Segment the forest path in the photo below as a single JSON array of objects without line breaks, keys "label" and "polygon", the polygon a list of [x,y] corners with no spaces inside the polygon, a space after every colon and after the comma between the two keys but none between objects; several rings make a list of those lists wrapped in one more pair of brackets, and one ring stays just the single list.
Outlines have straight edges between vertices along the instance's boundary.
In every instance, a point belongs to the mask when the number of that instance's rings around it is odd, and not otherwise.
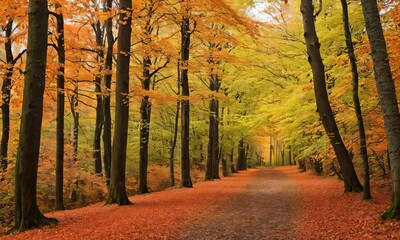
[{"label": "forest path", "polygon": [[383,239],[400,239],[400,221],[382,221],[378,216],[389,206],[391,189],[389,180],[382,180],[372,183],[371,187],[373,199],[368,201],[362,200],[362,194],[343,193],[343,183],[332,177],[321,177],[308,173],[300,173],[297,166],[251,169],[215,181],[196,183],[193,188],[170,189],[160,192],[134,196],[129,199],[135,204],[129,206],[105,205],[101,203],[78,209],[49,213],[45,216],[58,218],[59,224],[52,226],[2,237],[0,239],[82,240],[125,239],[177,239],[181,240],[210,239],[261,239],[266,240],[355,239]]},{"label": "forest path", "polygon": [[298,192],[298,188],[292,182],[288,175],[299,170],[287,168],[262,168],[255,171],[249,176],[251,183],[244,188],[240,192],[226,200],[221,199],[222,204],[217,204],[208,208],[205,212],[203,218],[181,234],[177,239],[249,239],[253,240],[258,239],[294,239],[294,233],[292,219],[295,208]]},{"label": "forest path", "polygon": [[291,182],[287,174],[298,174],[298,169],[294,167],[281,167],[279,168],[271,168],[249,169],[219,180],[195,184],[193,188],[169,189],[165,191],[130,197],[133,205],[120,207],[116,205],[106,206],[101,203],[78,209],[49,213],[45,216],[57,218],[60,222],[54,226],[31,230],[19,234],[15,234],[4,237],[4,239],[123,239],[291,239],[291,216],[296,196],[296,188]]}]

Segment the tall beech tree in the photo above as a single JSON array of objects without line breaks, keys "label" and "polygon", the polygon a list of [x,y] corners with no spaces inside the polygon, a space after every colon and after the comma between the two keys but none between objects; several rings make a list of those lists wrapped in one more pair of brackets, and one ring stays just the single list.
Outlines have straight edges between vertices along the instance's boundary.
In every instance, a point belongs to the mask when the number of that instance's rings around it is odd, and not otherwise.
[{"label": "tall beech tree", "polygon": [[245,170],[247,169],[246,148],[244,143],[244,139],[242,138],[241,138],[238,145],[238,154],[237,165],[237,169],[238,171]]},{"label": "tall beech tree", "polygon": [[4,30],[6,39],[4,45],[5,48],[6,62],[8,64],[6,68],[6,72],[4,75],[3,81],[1,89],[2,93],[2,103],[1,107],[2,115],[2,134],[0,146],[0,167],[3,171],[7,170],[8,166],[8,150],[10,131],[10,105],[11,97],[12,79],[14,71],[14,66],[17,62],[22,57],[26,50],[21,51],[15,58],[13,52],[13,36],[12,38],[14,27],[14,20],[11,16],[6,23],[7,24],[1,28]]},{"label": "tall beech tree", "polygon": [[98,70],[95,76],[94,82],[96,95],[96,113],[95,128],[93,142],[93,154],[95,169],[95,173],[98,174],[102,173],[101,145],[101,136],[103,125],[104,120],[103,107],[102,80],[102,76],[104,64],[103,65],[104,59],[104,27],[100,20],[96,20],[95,22],[91,24],[95,34],[96,44],[97,47],[96,52],[96,58],[98,65]]},{"label": "tall beech tree", "polygon": [[312,69],[315,96],[319,115],[339,163],[343,176],[345,192],[361,192],[363,188],[358,179],[349,153],[343,142],[336,123],[329,101],[326,86],[325,71],[320,52],[320,44],[316,33],[314,13],[314,5],[312,4],[312,0],[302,0],[300,9],[303,17],[304,34],[308,56],[308,60]]},{"label": "tall beech tree", "polygon": [[129,113],[129,76],[130,56],[131,34],[132,30],[131,26],[132,18],[132,0],[120,0],[118,39],[118,50],[116,72],[116,98],[115,121],[115,126],[113,142],[111,165],[111,172],[108,198],[106,204],[116,203],[119,205],[126,205],[131,204],[126,193],[125,180],[127,141]]},{"label": "tall beech tree", "polygon": [[65,104],[65,91],[64,87],[65,83],[65,57],[64,34],[64,19],[63,15],[61,11],[61,5],[57,3],[55,6],[55,13],[51,13],[55,16],[57,24],[56,27],[56,39],[57,45],[53,45],[57,52],[59,65],[57,73],[57,109],[56,144],[56,167],[55,202],[55,210],[64,210],[63,186],[64,166],[64,126]]},{"label": "tall beech tree", "polygon": [[75,163],[78,159],[78,152],[79,142],[78,144],[79,136],[79,118],[80,114],[78,106],[79,106],[79,80],[77,75],[76,78],[71,82],[73,86],[72,90],[69,91],[72,93],[68,93],[68,98],[70,106],[71,114],[73,118],[73,123],[72,127],[71,132],[72,139],[71,140],[73,148],[73,160]]},{"label": "tall beech tree", "polygon": [[29,17],[27,51],[27,55],[24,84],[22,112],[19,141],[16,164],[15,175],[15,224],[11,231],[23,231],[27,229],[55,222],[55,219],[46,218],[40,211],[37,205],[36,195],[37,191],[37,181],[38,163],[41,133],[41,128],[43,112],[43,97],[45,85],[45,78],[47,47],[48,21],[48,11],[47,0],[30,0],[28,5],[29,13]]},{"label": "tall beech tree", "polygon": [[[146,92],[148,92],[152,86],[153,89],[156,83],[155,78],[158,72],[167,66],[170,60],[168,56],[164,57],[163,49],[154,45],[159,32],[159,23],[163,18],[164,13],[160,13],[160,9],[164,3],[161,1],[151,0],[145,2],[139,19],[143,19],[143,26],[139,24],[140,29],[143,34],[139,39],[142,49],[139,48],[142,57],[136,56],[136,60],[142,65],[142,75],[139,77],[142,89]],[[150,133],[151,109],[152,104],[148,94],[145,93],[141,100],[140,111],[141,120],[140,121],[140,136],[139,143],[140,147],[139,154],[139,189],[140,193],[148,193],[147,179]],[[159,65],[157,64],[163,62],[164,63]]]},{"label": "tall beech tree", "polygon": [[[219,179],[219,116],[219,100],[214,97],[210,100],[209,107],[209,138],[207,154],[206,175],[206,180]],[[217,92],[219,91],[220,85],[219,74],[218,76],[217,70],[219,66],[219,62],[216,57],[212,55],[213,50],[216,49],[218,52],[221,48],[220,44],[210,43],[210,46],[209,46],[211,54],[209,59],[209,63],[211,67],[211,73],[209,77],[209,87],[210,91]]]},{"label": "tall beech tree", "polygon": [[389,155],[391,168],[392,182],[392,190],[391,205],[381,217],[385,219],[400,219],[400,116],[396,91],[388,58],[387,49],[380,18],[378,6],[376,0],[362,0],[362,6],[366,28],[370,44],[372,57],[374,66],[375,79],[384,120],[384,124],[387,138]]},{"label": "tall beech tree", "polygon": [[181,37],[180,60],[180,77],[182,90],[181,111],[181,183],[182,187],[192,187],[192,183],[190,175],[190,155],[189,151],[190,121],[189,117],[190,115],[189,88],[188,67],[189,63],[190,45],[190,38],[193,30],[190,27],[190,11],[189,0],[181,0],[182,18],[180,25],[181,29]]},{"label": "tall beech tree", "polygon": [[353,99],[357,120],[360,139],[360,151],[363,162],[364,174],[364,180],[363,199],[371,199],[370,188],[370,175],[367,148],[366,137],[363,118],[362,113],[358,90],[359,86],[359,78],[354,48],[350,29],[349,20],[348,7],[347,0],[341,0],[342,10],[342,17],[347,49],[350,62],[352,75],[353,95]]},{"label": "tall beech tree", "polygon": [[[105,71],[104,78],[103,86],[105,89],[102,102],[103,104],[103,113],[104,117],[103,124],[103,157],[104,169],[107,185],[109,185],[109,181],[110,177],[112,149],[111,132],[111,110],[110,97],[112,78],[113,56],[113,47],[115,42],[112,27],[113,29],[113,19],[110,15],[106,22],[105,29],[106,34],[107,46],[105,55],[104,70]],[[111,13],[112,9],[112,0],[106,0],[106,8],[103,10],[106,12]]]}]

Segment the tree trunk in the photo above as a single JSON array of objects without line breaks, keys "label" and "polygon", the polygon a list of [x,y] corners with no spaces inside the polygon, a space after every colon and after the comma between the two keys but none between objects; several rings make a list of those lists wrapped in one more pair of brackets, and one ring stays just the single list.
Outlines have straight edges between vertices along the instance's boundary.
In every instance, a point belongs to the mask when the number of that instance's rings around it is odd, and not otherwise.
[{"label": "tree trunk", "polygon": [[[106,31],[107,47],[105,57],[105,64],[104,69],[105,71],[103,85],[104,90],[103,103],[104,124],[103,135],[103,157],[104,169],[106,180],[107,187],[109,185],[110,180],[111,158],[112,145],[111,138],[111,118],[110,101],[110,97],[112,77],[112,70],[113,52],[114,38],[112,30],[113,25],[112,22],[112,17],[107,19],[105,31]],[[111,12],[112,6],[112,0],[106,0],[106,5],[105,12]]]},{"label": "tree trunk", "polygon": [[[174,127],[174,132],[173,139],[171,145],[169,162],[170,164],[170,175],[171,187],[176,185],[175,184],[174,167],[174,154],[177,142],[178,129],[179,121],[180,102],[179,100],[178,100],[177,99],[176,110],[175,120]],[[178,95],[180,90],[178,83]]]},{"label": "tree trunk", "polygon": [[[56,173],[55,196],[55,210],[64,210],[63,188],[64,148],[64,130],[65,96],[64,92],[65,72],[65,58],[64,35],[64,20],[62,14],[56,14],[57,24],[57,49],[59,66],[58,70],[57,81],[57,111],[56,150]],[[56,9],[62,6],[56,3]]]},{"label": "tree trunk", "polygon": [[[207,160],[206,176],[206,180],[220,179],[219,174],[219,160],[218,156],[219,140],[219,121],[218,117],[219,113],[219,104],[217,99],[211,99],[209,106],[210,113],[209,114],[209,136]],[[214,74],[210,78],[210,87],[209,85],[210,90],[218,92],[219,85],[218,76]]]},{"label": "tree trunk", "polygon": [[0,149],[0,161],[1,170],[6,171],[8,167],[8,148],[10,128],[10,105],[9,107],[11,96],[11,92],[13,71],[13,67],[14,58],[12,52],[12,42],[11,37],[12,33],[13,21],[12,19],[7,22],[5,31],[5,35],[6,39],[5,46],[6,60],[7,64],[11,64],[12,66],[7,67],[5,76],[3,80],[2,89],[2,103],[1,107],[2,113],[2,135]]},{"label": "tree trunk", "polygon": [[104,118],[103,113],[103,107],[102,98],[103,100],[101,84],[102,79],[101,74],[103,70],[104,51],[103,50],[104,46],[104,42],[103,31],[100,21],[96,21],[92,26],[94,30],[96,38],[97,51],[97,55],[98,73],[95,78],[94,82],[95,86],[96,98],[96,113],[95,128],[93,142],[93,154],[95,169],[95,174],[102,174],[101,145],[101,136],[103,125]]},{"label": "tree trunk", "polygon": [[[151,107],[151,103],[148,96],[143,96],[141,103],[140,110],[141,117],[140,132],[140,159],[139,166],[140,164],[139,171],[139,193],[148,193],[147,179],[148,157],[148,151],[149,133],[150,127]],[[143,90],[148,91],[150,87],[150,81],[151,83],[150,74],[150,69],[151,61],[149,57],[145,57],[143,60],[143,79],[141,80],[142,88]]]},{"label": "tree trunk", "polygon": [[78,79],[75,79],[74,85],[75,83],[73,94],[70,100],[71,114],[72,112],[73,122],[72,131],[71,135],[72,135],[73,155],[73,160],[75,163],[78,159],[78,146],[79,126],[79,112],[77,108],[78,108],[78,83],[79,85]]},{"label": "tree trunk", "polygon": [[222,164],[222,172],[224,177],[227,177],[228,175],[228,171],[226,158],[225,160],[223,156],[221,160]]},{"label": "tree trunk", "polygon": [[247,166],[246,165],[246,150],[244,144],[244,142],[243,137],[239,142],[238,148],[238,152],[237,169],[238,171],[245,170],[246,170]]},{"label": "tree trunk", "polygon": [[314,81],[314,88],[316,99],[318,112],[319,114],[325,130],[329,138],[342,170],[344,181],[345,192],[361,192],[363,188],[360,183],[357,176],[351,159],[348,151],[343,142],[334,118],[332,110],[329,103],[326,87],[324,67],[320,53],[320,45],[316,33],[313,13],[314,7],[311,0],[301,0],[301,11],[303,16],[304,32],[308,55],[309,55],[308,59],[312,69]]},{"label": "tree trunk", "polygon": [[[219,102],[217,99],[213,99],[210,105],[212,105],[213,116],[212,132],[213,138],[212,137],[213,142],[212,153],[212,166],[213,164],[212,173],[212,178],[215,179],[220,179],[219,172],[219,160],[220,162],[219,153],[219,121],[218,117],[219,113]],[[211,116],[210,119],[211,121]]]},{"label": "tree trunk", "polygon": [[[224,160],[223,148],[222,144],[221,144],[219,148],[219,155],[218,157],[222,163],[222,172],[224,177],[228,176],[227,162],[225,158]],[[222,142],[223,136],[221,138],[221,142]]]},{"label": "tree trunk", "polygon": [[392,76],[382,28],[377,3],[375,0],[362,0],[362,5],[364,17],[366,24],[366,28],[370,44],[372,57],[374,65],[375,78],[384,119],[385,131],[386,131],[389,153],[391,166],[392,184],[392,191],[391,206],[381,217],[385,219],[400,219],[400,117],[394,82]]},{"label": "tree trunk", "polygon": [[285,164],[284,160],[285,162],[284,153],[284,147],[281,152],[282,162],[282,166],[286,165]]},{"label": "tree trunk", "polygon": [[108,198],[106,204],[116,203],[119,205],[126,205],[131,204],[127,196],[125,184],[126,157],[128,129],[129,111],[129,76],[130,54],[132,10],[132,1],[128,0],[120,0],[119,26],[118,33],[118,49],[116,73],[116,98],[115,121],[114,139],[113,142],[111,166],[111,172]]},{"label": "tree trunk", "polygon": [[[189,142],[189,137],[190,135],[189,130],[190,119],[189,121],[190,111],[189,93],[188,70],[188,65],[190,49],[190,38],[191,34],[190,29],[190,24],[189,17],[185,16],[181,23],[181,60],[180,73],[181,77],[182,95],[185,98],[181,100],[182,115],[181,113],[181,183],[182,187],[192,187],[192,183],[190,175],[190,165]],[[187,15],[189,11],[187,6],[184,6]]]},{"label": "tree trunk", "polygon": [[101,137],[103,125],[104,118],[103,109],[103,105],[101,93],[101,86],[97,87],[97,84],[100,84],[101,79],[100,77],[96,77],[96,90],[97,94],[96,99],[96,114],[95,127],[93,143],[93,154],[95,169],[95,174],[101,174],[102,172],[102,166],[101,147]]},{"label": "tree trunk", "polygon": [[230,161],[231,169],[231,173],[237,173],[237,172],[234,166],[234,160],[233,162],[234,154],[234,147],[233,145],[231,150],[230,157]]},{"label": "tree trunk", "polygon": [[361,156],[363,160],[364,176],[364,184],[363,199],[371,199],[370,188],[370,178],[368,157],[366,139],[365,131],[358,91],[358,86],[359,78],[356,61],[356,58],[353,45],[351,33],[349,23],[349,18],[347,0],[341,0],[342,8],[342,14],[344,30],[345,35],[346,39],[346,45],[348,50],[348,54],[351,66],[352,75],[353,91],[353,99],[358,125],[360,140],[360,150]]},{"label": "tree trunk", "polygon": [[292,160],[292,148],[290,144],[289,147],[289,154],[288,159],[290,167],[291,166],[293,165]]},{"label": "tree trunk", "polygon": [[41,213],[37,205],[36,197],[37,189],[37,181],[38,163],[41,133],[41,128],[43,112],[43,97],[45,85],[45,78],[47,47],[48,17],[47,0],[30,0],[28,8],[29,21],[28,30],[27,53],[24,86],[20,134],[17,154],[15,174],[15,225],[10,231],[23,231],[27,229],[54,222],[57,220],[47,218]]},{"label": "tree trunk", "polygon": [[269,158],[270,166],[272,166],[272,160],[273,150],[274,148],[272,144],[272,136],[270,136],[270,145]]}]

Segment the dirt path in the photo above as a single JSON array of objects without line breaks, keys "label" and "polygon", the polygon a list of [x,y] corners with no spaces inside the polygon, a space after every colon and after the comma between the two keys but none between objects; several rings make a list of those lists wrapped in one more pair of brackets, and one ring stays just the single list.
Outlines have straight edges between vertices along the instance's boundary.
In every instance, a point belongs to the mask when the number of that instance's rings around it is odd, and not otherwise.
[{"label": "dirt path", "polygon": [[374,199],[367,201],[361,200],[361,194],[343,194],[343,183],[332,177],[320,177],[307,173],[299,173],[297,167],[278,167],[274,168],[251,169],[216,181],[199,183],[190,189],[170,189],[165,191],[131,197],[132,206],[105,206],[101,203],[79,209],[50,213],[45,216],[58,218],[59,223],[55,226],[32,230],[0,238],[5,239],[75,240],[129,239],[175,239],[179,240],[214,239],[261,239],[265,240],[354,239],[400,239],[400,221],[381,221],[378,216],[388,207],[390,196],[390,185],[388,181],[372,183],[372,194]]},{"label": "dirt path", "polygon": [[247,186],[244,190],[230,198],[223,204],[218,204],[212,207],[204,214],[204,218],[189,228],[187,232],[184,231],[177,239],[279,239],[293,239],[293,223],[291,222],[292,216],[296,202],[297,190],[286,173],[275,169],[267,168],[262,168],[251,175],[251,180],[252,184]]}]

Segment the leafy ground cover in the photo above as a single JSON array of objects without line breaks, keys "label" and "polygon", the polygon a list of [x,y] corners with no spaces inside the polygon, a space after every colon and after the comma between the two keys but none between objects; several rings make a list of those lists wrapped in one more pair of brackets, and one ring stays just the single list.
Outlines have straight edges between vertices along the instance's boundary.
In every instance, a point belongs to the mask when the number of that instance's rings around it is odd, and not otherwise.
[{"label": "leafy ground cover", "polygon": [[251,169],[216,181],[198,183],[191,189],[169,189],[165,191],[131,197],[133,205],[120,207],[115,205],[105,206],[101,203],[78,209],[50,213],[45,216],[54,217],[61,221],[57,225],[2,237],[2,239],[189,239],[249,239],[398,239],[400,226],[399,221],[381,221],[378,216],[389,206],[390,188],[386,181],[372,184],[372,192],[374,199],[363,202],[361,194],[344,194],[342,183],[333,177],[320,177],[307,173],[300,173],[296,167],[278,167],[272,168]]}]

